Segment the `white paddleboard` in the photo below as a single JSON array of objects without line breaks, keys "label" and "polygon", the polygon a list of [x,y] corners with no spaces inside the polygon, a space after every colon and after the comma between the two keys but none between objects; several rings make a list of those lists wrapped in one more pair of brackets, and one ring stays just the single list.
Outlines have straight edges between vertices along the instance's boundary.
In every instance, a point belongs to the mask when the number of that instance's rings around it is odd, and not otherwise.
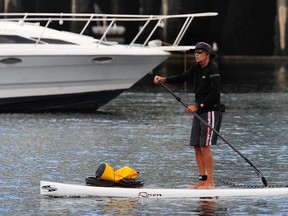
[{"label": "white paddleboard", "polygon": [[41,195],[45,196],[54,197],[118,197],[141,198],[139,197],[148,198],[197,198],[220,197],[234,197],[263,196],[273,196],[288,195],[288,187],[274,188],[233,188],[199,189],[180,189],[172,188],[168,189],[162,188],[150,188],[146,187],[138,188],[107,187],[102,187],[83,185],[69,184],[53,182],[45,181],[40,181],[40,191]]}]

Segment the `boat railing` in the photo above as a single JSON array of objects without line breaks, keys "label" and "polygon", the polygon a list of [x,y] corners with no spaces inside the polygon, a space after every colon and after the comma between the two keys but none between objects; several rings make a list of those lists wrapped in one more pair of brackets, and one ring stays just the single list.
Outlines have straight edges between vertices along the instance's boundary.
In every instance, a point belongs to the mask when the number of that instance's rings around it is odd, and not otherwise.
[{"label": "boat railing", "polygon": [[174,19],[183,19],[185,20],[173,43],[170,44],[170,47],[178,47],[189,27],[194,18],[203,17],[215,16],[218,14],[215,12],[209,12],[205,13],[184,14],[172,15],[135,15],[113,14],[90,14],[68,13],[0,13],[1,20],[14,21],[18,21],[20,25],[25,22],[42,22],[46,23],[42,32],[37,40],[36,44],[39,43],[45,31],[49,26],[51,22],[56,21],[61,25],[65,22],[85,22],[85,23],[79,34],[82,36],[92,22],[100,22],[105,23],[110,25],[104,25],[104,31],[101,36],[98,40],[98,44],[101,44],[106,39],[109,32],[115,27],[117,22],[142,22],[145,24],[140,27],[138,32],[129,44],[130,46],[135,45],[140,36],[144,34],[144,32],[149,24],[153,21],[156,23],[152,25],[152,29],[144,41],[146,41],[140,46],[147,46],[151,38],[155,32],[159,27],[163,28],[167,22],[167,20]]}]

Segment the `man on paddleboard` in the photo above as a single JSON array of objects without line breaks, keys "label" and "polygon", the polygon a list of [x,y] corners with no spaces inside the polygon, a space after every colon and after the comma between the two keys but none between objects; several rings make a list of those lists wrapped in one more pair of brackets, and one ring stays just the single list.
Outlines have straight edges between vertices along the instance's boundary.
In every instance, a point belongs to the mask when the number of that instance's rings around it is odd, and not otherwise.
[{"label": "man on paddleboard", "polygon": [[[167,77],[155,75],[154,80],[154,84],[165,83],[174,84],[188,81],[192,81],[193,91],[195,94],[195,104],[188,106],[187,111],[190,113],[196,113],[212,127],[219,132],[222,119],[222,107],[220,103],[220,72],[217,64],[211,61],[216,55],[214,54],[210,45],[204,42],[197,42],[195,49],[195,64],[190,67],[186,72],[178,75]],[[190,145],[194,147],[196,160],[199,173],[199,182],[189,187],[195,189],[210,189],[215,187],[214,180],[214,162],[213,155],[211,151],[211,145],[215,145],[217,141],[217,134],[212,131],[209,127],[205,126],[199,119],[194,117],[193,119],[190,140]]]}]

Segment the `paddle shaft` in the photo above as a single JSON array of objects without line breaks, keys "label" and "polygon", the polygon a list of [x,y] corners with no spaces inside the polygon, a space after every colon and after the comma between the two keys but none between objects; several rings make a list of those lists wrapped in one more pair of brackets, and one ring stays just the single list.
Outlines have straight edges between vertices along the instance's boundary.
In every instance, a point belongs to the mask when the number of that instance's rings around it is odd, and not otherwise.
[{"label": "paddle shaft", "polygon": [[[267,187],[267,182],[265,178],[258,169],[254,166],[250,160],[243,155],[231,144],[215,129],[210,125],[196,113],[194,113],[194,116],[200,120],[204,125],[208,127],[214,132],[227,144],[251,166],[257,174],[264,186]],[[160,83],[170,94],[186,108],[188,109],[188,105],[183,102],[180,97],[179,97],[172,92],[165,84],[161,83]]]}]

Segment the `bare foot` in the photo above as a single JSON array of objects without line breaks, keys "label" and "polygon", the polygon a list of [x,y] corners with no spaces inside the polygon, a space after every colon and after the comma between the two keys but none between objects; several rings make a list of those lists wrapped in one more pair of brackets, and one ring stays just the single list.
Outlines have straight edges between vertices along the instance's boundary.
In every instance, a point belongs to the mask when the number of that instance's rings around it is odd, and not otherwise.
[{"label": "bare foot", "polygon": [[213,183],[209,182],[206,181],[205,184],[204,184],[196,188],[199,189],[211,189],[215,188],[215,184],[212,182]]},{"label": "bare foot", "polygon": [[188,186],[188,189],[196,189],[201,186],[205,184],[205,181],[200,181],[194,185]]}]

